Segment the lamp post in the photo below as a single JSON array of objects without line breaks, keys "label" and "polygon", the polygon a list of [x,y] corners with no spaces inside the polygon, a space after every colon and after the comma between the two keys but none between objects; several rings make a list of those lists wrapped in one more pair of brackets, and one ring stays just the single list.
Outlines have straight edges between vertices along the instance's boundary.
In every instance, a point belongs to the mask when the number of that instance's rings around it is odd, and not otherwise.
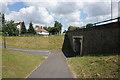
[{"label": "lamp post", "polygon": [[4,32],[4,48],[6,48],[6,44],[5,35],[5,30]]},{"label": "lamp post", "polygon": [[[2,27],[2,29],[5,25],[4,20],[4,15],[0,13],[0,23],[2,24],[0,24]],[[4,33],[4,48],[6,48],[5,35],[5,30]]]}]

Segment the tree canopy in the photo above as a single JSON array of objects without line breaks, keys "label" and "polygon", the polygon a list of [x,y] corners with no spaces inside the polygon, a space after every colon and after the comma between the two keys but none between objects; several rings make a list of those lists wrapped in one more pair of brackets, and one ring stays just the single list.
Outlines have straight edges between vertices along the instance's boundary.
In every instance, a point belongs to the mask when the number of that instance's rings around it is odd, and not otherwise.
[{"label": "tree canopy", "polygon": [[58,34],[62,33],[61,32],[62,26],[62,24],[57,21],[55,21],[54,26],[55,27],[50,27],[50,25],[47,29],[47,27],[42,27],[49,32],[49,33],[53,35]]},{"label": "tree canopy", "polygon": [[28,33],[31,34],[36,34],[36,31],[34,30],[32,22],[30,22],[29,25]]},{"label": "tree canopy", "polygon": [[74,30],[79,29],[79,27],[71,26],[70,27],[69,25],[68,30]]},{"label": "tree canopy", "polygon": [[4,26],[6,22],[5,21],[5,16],[6,15],[2,14],[2,26]]},{"label": "tree canopy", "polygon": [[56,29],[56,31],[57,33],[61,33],[62,25],[62,24],[57,21],[55,21],[54,26]]},{"label": "tree canopy", "polygon": [[2,31],[6,33],[4,34],[8,34],[10,36],[18,36],[19,35],[19,31],[16,26],[13,20],[9,21],[6,23],[7,24],[3,26]]},{"label": "tree canopy", "polygon": [[23,34],[27,33],[27,31],[23,20],[21,27],[21,34]]},{"label": "tree canopy", "polygon": [[86,28],[92,27],[94,25],[92,23],[88,23],[86,26]]}]

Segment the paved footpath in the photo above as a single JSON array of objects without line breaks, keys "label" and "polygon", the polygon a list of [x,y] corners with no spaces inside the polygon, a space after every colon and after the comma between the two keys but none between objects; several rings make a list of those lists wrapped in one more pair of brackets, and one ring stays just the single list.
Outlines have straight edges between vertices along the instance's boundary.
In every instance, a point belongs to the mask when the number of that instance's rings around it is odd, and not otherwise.
[{"label": "paved footpath", "polygon": [[42,64],[41,65],[41,66],[34,71],[28,78],[73,78],[73,75],[70,70],[66,63],[66,59],[62,52],[61,51],[53,50],[52,50],[46,61]]},{"label": "paved footpath", "polygon": [[11,49],[17,51],[31,54],[41,56],[48,56],[47,60],[42,63],[39,67],[28,76],[28,78],[73,78],[73,75],[68,66],[66,62],[66,58],[62,52],[63,51],[53,50],[36,50],[22,49],[17,48],[7,47],[7,49]]},{"label": "paved footpath", "polygon": [[7,47],[7,49],[15,50],[16,51],[26,53],[35,55],[42,56],[48,56],[50,54],[50,50],[37,50],[25,49],[15,48],[11,47]]}]

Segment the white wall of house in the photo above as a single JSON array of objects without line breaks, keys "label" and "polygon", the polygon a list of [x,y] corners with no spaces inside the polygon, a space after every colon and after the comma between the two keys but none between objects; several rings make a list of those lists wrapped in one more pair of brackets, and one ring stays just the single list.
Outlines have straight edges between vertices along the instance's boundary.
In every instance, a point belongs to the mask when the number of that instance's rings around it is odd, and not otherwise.
[{"label": "white wall of house", "polygon": [[16,25],[18,26],[16,27],[20,29],[20,25]]},{"label": "white wall of house", "polygon": [[47,32],[37,32],[37,34],[48,35],[50,34]]}]

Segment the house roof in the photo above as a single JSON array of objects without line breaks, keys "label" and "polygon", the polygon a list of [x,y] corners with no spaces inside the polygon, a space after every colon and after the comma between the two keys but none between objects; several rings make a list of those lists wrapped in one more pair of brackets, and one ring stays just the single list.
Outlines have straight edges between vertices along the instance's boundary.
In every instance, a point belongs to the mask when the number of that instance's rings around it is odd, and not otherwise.
[{"label": "house roof", "polygon": [[35,27],[38,29],[35,31],[40,32],[49,32],[44,29],[39,27]]}]

